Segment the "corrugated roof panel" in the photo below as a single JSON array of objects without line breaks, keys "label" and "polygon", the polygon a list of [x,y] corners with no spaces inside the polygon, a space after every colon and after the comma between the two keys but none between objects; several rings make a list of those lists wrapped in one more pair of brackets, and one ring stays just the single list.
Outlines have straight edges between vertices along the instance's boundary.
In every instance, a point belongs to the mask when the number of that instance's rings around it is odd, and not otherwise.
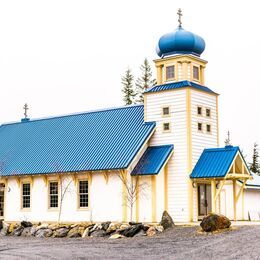
[{"label": "corrugated roof panel", "polygon": [[131,174],[134,175],[151,175],[158,174],[168,158],[171,154],[173,150],[173,145],[163,145],[161,146],[154,146],[148,147],[139,161],[135,167]]},{"label": "corrugated roof panel", "polygon": [[210,93],[217,94],[207,87],[190,81],[184,80],[186,81],[181,81],[170,83],[165,84],[161,85],[157,85],[147,90],[146,93],[162,91],[176,89],[184,88],[185,87],[189,87],[204,91]]},{"label": "corrugated roof panel", "polygon": [[205,149],[199,159],[192,172],[190,177],[193,178],[210,178],[225,177],[236,155],[239,150],[240,152],[239,147],[227,146],[224,148],[219,148]]},{"label": "corrugated roof panel", "polygon": [[12,175],[63,172],[90,171],[127,168],[141,147],[150,135],[155,127],[155,122],[144,123],[143,114],[144,116],[143,105],[138,105],[77,114],[29,121],[29,122],[7,124],[0,126],[0,169],[1,175]]}]

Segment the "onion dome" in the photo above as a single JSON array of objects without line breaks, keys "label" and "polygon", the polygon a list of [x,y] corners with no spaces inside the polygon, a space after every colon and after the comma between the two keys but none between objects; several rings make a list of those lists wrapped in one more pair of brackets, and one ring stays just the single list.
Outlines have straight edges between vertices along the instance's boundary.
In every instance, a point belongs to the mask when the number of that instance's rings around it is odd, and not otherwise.
[{"label": "onion dome", "polygon": [[200,56],[203,52],[205,48],[205,42],[202,37],[199,36],[191,32],[184,30],[180,25],[175,31],[164,35],[160,38],[156,49],[157,54],[161,57],[162,57],[173,54],[192,54],[198,56]]},{"label": "onion dome", "polygon": [[157,54],[161,57],[174,54],[192,54],[197,56],[201,55],[205,48],[205,42],[202,37],[199,36],[182,28],[182,23],[181,16],[182,18],[182,13],[181,9],[179,9],[177,14],[178,14],[179,18],[178,20],[179,24],[178,28],[173,32],[163,35],[159,40],[156,50]]}]

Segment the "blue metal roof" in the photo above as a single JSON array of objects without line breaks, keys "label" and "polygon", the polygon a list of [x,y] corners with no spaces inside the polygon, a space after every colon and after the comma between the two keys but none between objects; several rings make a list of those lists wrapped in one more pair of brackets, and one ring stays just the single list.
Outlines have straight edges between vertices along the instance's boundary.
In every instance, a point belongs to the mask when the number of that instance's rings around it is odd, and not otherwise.
[{"label": "blue metal roof", "polygon": [[154,146],[148,147],[139,161],[135,167],[131,174],[134,175],[153,175],[158,174],[165,163],[172,152],[174,147],[172,146],[174,145],[164,145],[160,146]]},{"label": "blue metal roof", "polygon": [[135,156],[152,132],[155,127],[155,122],[145,123],[143,118],[144,112],[143,105],[138,105],[77,114],[23,122],[0,125],[0,171],[2,176],[11,175],[34,174],[60,172],[67,172],[90,171],[127,168]]},{"label": "blue metal roof", "polygon": [[147,92],[144,93],[148,93],[162,91],[169,90],[178,89],[186,87],[189,87],[200,90],[210,93],[215,94],[217,94],[207,87],[190,81],[184,80],[186,81],[181,81],[170,83],[165,84],[161,85],[157,85],[145,91]]},{"label": "blue metal roof", "polygon": [[[223,148],[219,148],[205,149],[199,159],[192,172],[190,176],[192,178],[216,178],[225,177],[236,155],[240,151],[239,147],[227,146]],[[242,159],[243,157],[241,153]]]}]

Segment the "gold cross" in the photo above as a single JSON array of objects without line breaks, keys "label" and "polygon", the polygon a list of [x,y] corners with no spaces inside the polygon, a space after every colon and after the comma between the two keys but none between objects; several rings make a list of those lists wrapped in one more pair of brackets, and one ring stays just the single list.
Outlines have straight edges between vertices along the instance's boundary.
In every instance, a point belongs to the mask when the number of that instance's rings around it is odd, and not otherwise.
[{"label": "gold cross", "polygon": [[178,17],[179,27],[181,27],[182,23],[182,19],[181,21],[182,17],[181,19],[182,15],[182,12],[181,8],[179,8],[177,13]]}]

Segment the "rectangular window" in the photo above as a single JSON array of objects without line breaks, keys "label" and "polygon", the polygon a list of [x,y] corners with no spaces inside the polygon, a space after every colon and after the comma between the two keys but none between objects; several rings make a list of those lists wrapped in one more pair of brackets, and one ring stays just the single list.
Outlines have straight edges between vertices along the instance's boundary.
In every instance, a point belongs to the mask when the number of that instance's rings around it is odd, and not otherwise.
[{"label": "rectangular window", "polygon": [[200,131],[201,133],[202,129],[202,123],[198,123],[198,131]]},{"label": "rectangular window", "polygon": [[31,190],[30,183],[23,183],[22,186],[22,208],[30,208],[30,200]]},{"label": "rectangular window", "polygon": [[79,207],[81,208],[88,207],[89,203],[88,194],[88,181],[86,180],[80,180],[79,183],[79,191],[78,189],[79,195]]},{"label": "rectangular window", "polygon": [[170,108],[168,107],[164,107],[163,106],[162,111],[163,116],[167,116],[170,115]]},{"label": "rectangular window", "polygon": [[206,129],[207,127],[207,133],[211,133],[211,125],[207,124]]},{"label": "rectangular window", "polygon": [[208,107],[206,110],[206,115],[207,117],[211,117],[211,111]]},{"label": "rectangular window", "polygon": [[198,80],[199,80],[199,67],[195,66],[193,66],[193,79]]},{"label": "rectangular window", "polygon": [[58,208],[58,182],[54,181],[49,183],[49,207],[52,208]]},{"label": "rectangular window", "polygon": [[164,123],[163,126],[163,131],[167,132],[170,131],[170,123]]},{"label": "rectangular window", "polygon": [[166,79],[174,79],[175,77],[175,66],[173,65],[174,66],[170,66],[166,67]]},{"label": "rectangular window", "polygon": [[202,108],[203,107],[199,106],[197,108],[197,115],[202,115]]}]

